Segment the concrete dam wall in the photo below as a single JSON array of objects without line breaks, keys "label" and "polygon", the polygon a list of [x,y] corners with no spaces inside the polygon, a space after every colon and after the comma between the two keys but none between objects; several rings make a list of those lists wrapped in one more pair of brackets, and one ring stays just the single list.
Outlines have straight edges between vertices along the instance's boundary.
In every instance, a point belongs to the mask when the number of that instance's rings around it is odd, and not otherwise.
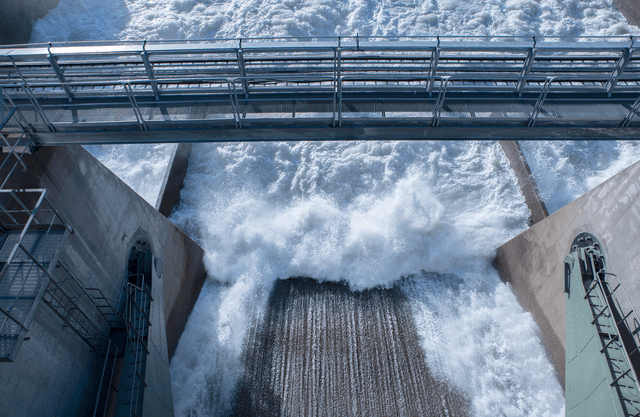
[{"label": "concrete dam wall", "polygon": [[565,301],[563,291],[563,259],[569,252],[572,241],[579,233],[588,232],[598,237],[605,248],[609,270],[617,275],[634,305],[640,307],[640,284],[636,278],[640,269],[640,171],[639,161],[556,212],[498,248],[496,261],[502,277],[513,286],[523,307],[532,314],[542,333],[546,347],[563,385],[565,377]]},{"label": "concrete dam wall", "polygon": [[[58,251],[56,258],[73,273],[84,288],[99,288],[107,298],[117,301],[127,272],[127,256],[139,237],[148,238],[154,254],[154,280],[151,294],[154,299],[149,313],[151,324],[148,336],[146,384],[150,387],[145,390],[146,407],[153,405],[157,406],[150,415],[172,415],[173,402],[168,364],[205,277],[201,248],[81,147],[40,148],[24,158],[29,170],[14,173],[7,187],[19,189],[47,188],[49,201],[73,230]],[[15,361],[2,363],[0,370],[0,396],[14,400],[0,402],[0,415],[51,415],[52,404],[56,404],[54,415],[92,415],[105,359],[92,352],[87,344],[42,302],[36,308],[35,317],[29,328],[28,340],[23,342]]]}]

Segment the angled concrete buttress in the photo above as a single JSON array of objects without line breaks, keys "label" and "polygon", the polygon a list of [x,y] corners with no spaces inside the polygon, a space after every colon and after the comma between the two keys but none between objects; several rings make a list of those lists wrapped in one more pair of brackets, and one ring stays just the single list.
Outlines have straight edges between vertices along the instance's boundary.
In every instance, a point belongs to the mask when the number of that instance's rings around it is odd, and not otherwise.
[{"label": "angled concrete buttress", "polygon": [[[153,300],[148,314],[151,325],[145,340],[149,353],[147,357],[145,400],[143,415],[173,415],[173,404],[168,364],[205,278],[203,259],[204,252],[200,247],[81,147],[42,148],[24,158],[29,169],[12,177],[8,188],[47,188],[47,197],[73,231],[52,262],[59,262],[57,270],[70,270],[82,289],[99,289],[106,299],[118,301],[122,295],[123,281],[127,275],[127,263],[132,244],[140,236],[146,237],[153,249],[153,281],[151,293]],[[96,353],[44,303],[39,303],[28,333],[28,340],[24,341],[14,361],[0,363],[0,415],[15,416],[52,415],[77,416],[94,415],[99,383],[102,375],[104,360]],[[114,382],[120,368],[115,365]]]},{"label": "angled concrete buttress", "polygon": [[563,290],[564,265],[563,260],[569,252],[573,239],[582,232],[589,232],[598,237],[605,250],[609,271],[618,275],[634,306],[640,307],[640,283],[637,279],[640,268],[640,172],[639,161],[538,223],[497,249],[496,264],[504,280],[512,285],[522,306],[531,313],[541,331],[548,354],[557,371],[560,382],[564,387],[565,375],[565,302]]}]

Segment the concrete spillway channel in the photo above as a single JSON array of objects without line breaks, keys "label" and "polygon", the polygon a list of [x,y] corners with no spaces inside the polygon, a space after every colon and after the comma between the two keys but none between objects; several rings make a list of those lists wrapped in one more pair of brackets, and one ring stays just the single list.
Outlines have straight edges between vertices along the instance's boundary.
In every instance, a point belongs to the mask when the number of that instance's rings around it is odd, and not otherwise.
[{"label": "concrete spillway channel", "polygon": [[[470,400],[428,369],[408,303],[400,289],[373,289],[362,292],[353,292],[346,285],[334,283],[320,283],[312,279],[294,278],[275,281],[266,310],[255,322],[245,342],[244,355],[245,371],[237,388],[234,415],[361,415],[366,416],[383,415],[470,416]],[[502,141],[501,145],[511,164],[531,212],[532,223],[538,223],[548,215],[517,141]],[[167,216],[179,201],[179,193],[186,174],[190,149],[181,143],[174,152],[157,206]]]},{"label": "concrete spillway channel", "polygon": [[[467,416],[471,413],[469,399],[430,371],[426,363],[409,306],[400,289],[374,289],[354,293],[346,285],[334,283],[320,283],[312,279],[293,278],[277,281],[272,289],[266,310],[255,322],[245,342],[244,355],[245,371],[237,387],[234,414],[246,416],[257,415],[321,415],[325,414],[374,416],[381,415]],[[517,141],[501,141],[501,146],[515,173],[531,214],[531,224],[541,222],[548,214]],[[192,144],[179,144],[173,152],[156,208],[167,217],[179,203],[180,192],[187,170]]]},{"label": "concrete spillway channel", "polygon": [[272,290],[264,316],[256,323],[246,342],[245,371],[238,390],[235,414],[245,416],[310,415],[379,416],[404,415],[439,416],[470,416],[468,399],[431,373],[426,363],[407,301],[399,289],[373,289],[354,293],[345,285],[334,283],[320,283],[311,279],[278,280]]},{"label": "concrete spillway channel", "polygon": [[[256,321],[244,345],[245,372],[237,388],[236,412],[241,415],[272,414],[400,415],[404,414],[465,416],[470,413],[469,399],[431,372],[427,365],[407,302],[399,288],[355,292],[338,283],[321,283],[308,279],[290,279],[276,281],[266,309]],[[142,415],[171,415],[173,410],[168,364],[204,281],[203,250],[165,218],[176,205],[188,163],[189,145],[178,145],[175,150],[157,207],[163,214],[147,203],[81,147],[43,147],[23,158],[29,169],[12,177],[8,187],[19,189],[47,189],[47,199],[69,226],[62,244],[50,262],[49,275],[56,281],[61,269],[72,271],[79,295],[86,298],[80,309],[96,308],[84,295],[88,289],[99,289],[106,299],[119,299],[131,249],[146,237],[153,254],[149,331],[142,333],[141,340],[148,352],[145,372],[132,373],[145,380]],[[53,404],[58,415],[92,415],[98,400],[105,362],[99,346],[88,346],[88,334],[68,318],[72,309],[52,311],[54,298],[33,305],[32,321],[23,323],[28,333],[14,354],[0,366],[0,396],[17,400],[0,402],[0,415],[47,415]],[[117,376],[102,385],[104,392],[119,390]],[[108,340],[110,326],[94,323],[102,333],[101,340]]]}]

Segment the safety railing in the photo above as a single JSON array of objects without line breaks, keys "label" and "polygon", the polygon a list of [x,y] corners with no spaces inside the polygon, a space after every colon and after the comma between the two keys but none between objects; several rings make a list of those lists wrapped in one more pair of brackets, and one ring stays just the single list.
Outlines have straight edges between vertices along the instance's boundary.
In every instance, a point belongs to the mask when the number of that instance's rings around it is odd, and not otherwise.
[{"label": "safety railing", "polygon": [[[91,86],[93,90],[90,101],[82,101],[79,93],[75,103],[49,104],[40,105],[36,99],[24,101],[19,108],[30,130],[48,132],[94,129],[123,129],[135,127],[143,130],[180,126],[187,127],[202,123],[243,128],[243,120],[272,122],[282,119],[324,120],[328,126],[341,126],[345,113],[362,113],[345,108],[345,102],[380,103],[379,118],[387,118],[385,103],[393,103],[392,108],[407,108],[407,112],[430,114],[429,123],[438,126],[446,95],[452,95],[454,101],[468,103],[468,107],[517,103],[528,105],[528,113],[524,126],[533,126],[550,94],[557,100],[619,106],[614,117],[618,117],[616,124],[624,127],[631,123],[640,105],[637,98],[640,93],[614,98],[608,96],[610,77],[582,76],[559,76],[546,78],[529,75],[525,77],[515,76],[387,76],[372,76],[312,77],[293,76],[287,77],[238,77],[234,79],[203,79],[157,80],[153,81],[163,93],[161,101],[155,100],[151,81],[93,82],[89,84],[66,83],[73,90]],[[418,101],[431,104],[435,110],[412,109],[410,105]],[[31,91],[36,88],[60,87],[50,83],[22,87],[22,91]],[[597,115],[589,115],[588,120],[594,123],[608,115],[600,111]],[[370,123],[377,118],[368,114],[362,123]],[[501,120],[500,111],[489,117]],[[252,89],[250,94],[243,92],[248,88]]]},{"label": "safety railing", "polygon": [[[37,143],[46,143],[38,136],[52,133],[223,128],[227,129],[295,127],[398,126],[408,123],[425,127],[454,126],[516,126],[532,128],[544,120],[544,126],[599,127],[637,127],[635,116],[640,108],[640,54],[632,37],[592,38],[571,42],[547,38],[465,38],[461,37],[373,38],[356,37],[305,39],[244,39],[191,42],[110,42],[53,44],[0,50],[0,82],[3,86],[3,103],[17,113],[0,129],[6,137],[22,132]],[[4,140],[15,149],[23,149],[14,141]]]},{"label": "safety railing", "polygon": [[[632,366],[634,379],[638,382],[636,366],[640,365],[640,320],[630,299],[627,292],[616,274],[608,272],[604,269],[596,270],[597,278],[589,289],[587,289],[586,296],[588,297],[592,291],[598,287],[604,296],[606,303],[606,307],[602,312],[615,312],[615,323],[621,334],[625,333],[629,335],[631,340],[624,340],[626,349],[627,359]],[[610,283],[607,277],[611,277],[615,280]],[[620,292],[623,296],[622,300],[619,299]],[[595,264],[591,258],[592,265],[596,265]],[[593,254],[589,254],[592,259]]]},{"label": "safety railing", "polygon": [[47,270],[45,273],[49,279],[48,287],[43,297],[43,301],[62,319],[66,327],[70,327],[94,352],[102,356],[107,355],[105,351],[109,343],[109,334],[112,327],[119,327],[125,324],[117,312],[118,308],[116,300],[110,300],[104,296],[101,290],[96,288],[86,288],[80,280],[75,277],[65,263],[58,261],[55,268],[55,274],[50,274]]},{"label": "safety railing", "polygon": [[0,216],[2,245],[0,249],[0,263],[3,267],[0,271],[0,336],[2,343],[0,347],[0,360],[13,360],[21,344],[21,337],[25,335],[34,313],[34,308],[47,290],[44,283],[48,274],[48,269],[64,233],[70,229],[46,198],[46,190],[40,189],[29,190],[0,190]]},{"label": "safety railing", "polygon": [[[324,75],[331,73],[374,71],[415,71],[429,75],[452,75],[451,71],[477,71],[530,73],[549,71],[599,71],[621,74],[628,70],[637,70],[634,37],[555,38],[551,37],[359,37],[346,37],[222,39],[202,41],[81,42],[73,42],[23,45],[0,49],[0,84],[14,83],[21,84],[45,81],[70,82],[88,80],[108,80],[121,79],[152,80],[156,78],[182,77],[189,75],[230,77],[260,75],[293,75],[297,73]],[[63,87],[68,98],[73,101],[73,92]]]},{"label": "safety railing", "polygon": [[[20,110],[8,95],[5,99],[4,88],[0,86],[0,133],[1,145],[6,155],[0,165],[0,173],[6,167],[10,166],[10,160],[14,160],[13,164],[0,185],[0,189],[4,189],[9,179],[19,165],[26,170],[26,165],[22,158],[26,153],[30,151],[33,145],[33,131]],[[1,131],[14,119],[14,124],[19,129],[14,129],[13,132]]]}]

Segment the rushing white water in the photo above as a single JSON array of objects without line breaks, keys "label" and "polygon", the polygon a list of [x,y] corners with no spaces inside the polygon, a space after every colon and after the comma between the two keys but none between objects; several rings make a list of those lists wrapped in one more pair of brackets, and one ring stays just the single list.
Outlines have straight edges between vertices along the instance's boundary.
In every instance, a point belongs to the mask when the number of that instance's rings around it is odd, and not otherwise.
[{"label": "rushing white water", "polygon": [[629,25],[609,0],[486,0],[473,2],[457,0],[407,0],[403,1],[327,0],[138,0],[61,0],[59,6],[34,25],[31,41],[125,39],[170,39],[251,36],[273,36],[376,35],[464,34],[469,35],[552,35],[561,36],[638,34],[638,28]]},{"label": "rushing white water", "polygon": [[[235,385],[242,374],[241,353],[246,332],[263,310],[274,280],[294,276],[347,281],[354,290],[398,284],[408,296],[429,365],[470,395],[476,416],[559,416],[564,414],[563,394],[543,349],[534,321],[518,304],[512,291],[500,281],[490,263],[496,247],[525,228],[528,212],[508,164],[496,143],[382,143],[286,143],[194,146],[180,206],[171,219],[204,246],[209,276],[170,365],[177,414],[219,415],[229,411]],[[629,25],[607,0],[488,0],[473,2],[454,0],[429,1],[243,0],[220,1],[200,0],[61,0],[59,6],[34,25],[31,42],[104,39],[170,39],[250,36],[471,34],[476,35],[615,35],[640,32]],[[536,143],[524,143],[524,150],[551,212],[592,186],[623,168],[640,155],[634,143]],[[104,163],[153,204],[158,193],[149,185],[160,184],[171,148],[164,145],[90,148]]]},{"label": "rushing white water", "polygon": [[553,213],[586,192],[640,159],[640,141],[580,141],[532,142],[520,142],[522,148],[549,213]]},{"label": "rushing white water", "polygon": [[85,148],[149,203],[155,206],[170,157],[175,145],[92,145]]},{"label": "rushing white water", "polygon": [[[471,395],[476,415],[563,415],[563,394],[542,348],[532,318],[520,308],[513,294],[499,279],[490,264],[495,247],[525,228],[528,212],[507,161],[497,142],[395,143],[291,143],[195,146],[180,207],[172,219],[201,243],[207,252],[206,264],[214,282],[207,282],[171,363],[178,412],[196,411],[200,415],[229,408],[236,378],[243,372],[240,357],[242,342],[252,320],[262,310],[274,279],[305,275],[321,280],[346,280],[353,289],[393,285],[400,277],[413,275],[403,287],[411,302],[430,364]],[[449,282],[437,286],[423,271],[451,274]]]}]

